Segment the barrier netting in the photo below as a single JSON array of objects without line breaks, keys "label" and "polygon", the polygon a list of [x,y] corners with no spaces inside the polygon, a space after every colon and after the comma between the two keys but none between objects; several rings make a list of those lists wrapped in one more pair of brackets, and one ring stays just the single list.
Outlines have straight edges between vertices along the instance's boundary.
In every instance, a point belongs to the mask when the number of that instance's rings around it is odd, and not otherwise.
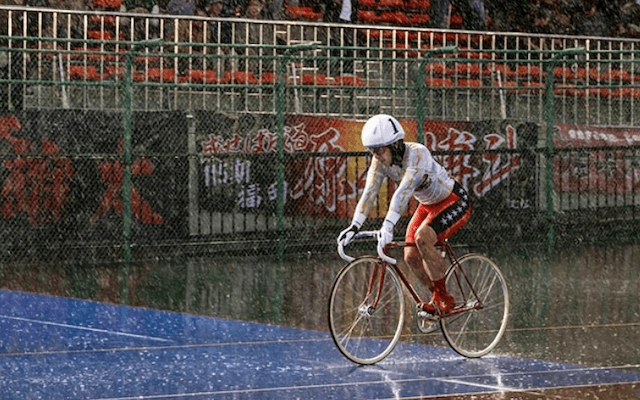
[{"label": "barrier netting", "polygon": [[[3,257],[8,266],[45,258],[54,263],[130,264],[169,257],[216,255],[221,260],[243,255],[281,259],[285,253],[334,252],[337,234],[348,225],[363,187],[370,156],[360,145],[360,131],[367,117],[381,112],[397,116],[408,134],[406,140],[423,142],[473,197],[473,219],[452,241],[459,244],[491,246],[513,243],[541,243],[553,246],[559,241],[635,238],[640,186],[638,100],[633,49],[592,51],[579,46],[570,50],[462,51],[456,46],[436,46],[411,57],[403,50],[369,47],[363,49],[318,44],[255,46],[243,53],[238,45],[202,45],[207,51],[175,51],[182,44],[151,41],[130,43],[55,39],[61,47],[42,46],[44,39],[2,36],[4,61],[0,74],[2,113],[0,120],[0,217]],[[395,183],[385,183],[365,228],[377,228],[385,214]],[[416,204],[413,200],[395,232],[400,237]]]}]

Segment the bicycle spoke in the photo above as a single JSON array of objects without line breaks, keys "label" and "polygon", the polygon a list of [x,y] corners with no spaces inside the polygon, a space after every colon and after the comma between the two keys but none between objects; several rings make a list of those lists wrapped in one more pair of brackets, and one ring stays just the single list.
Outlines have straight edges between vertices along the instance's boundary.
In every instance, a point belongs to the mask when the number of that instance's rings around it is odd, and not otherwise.
[{"label": "bicycle spoke", "polygon": [[[460,327],[457,331],[456,339],[459,339],[467,330],[466,328],[471,318],[471,313],[464,313],[466,314],[462,314],[460,319],[464,320],[463,321],[460,325]],[[459,342],[459,340],[455,340],[455,342]]]},{"label": "bicycle spoke", "polygon": [[348,325],[346,329],[338,335],[345,338],[349,338],[353,336],[352,334],[355,328],[360,325],[360,321],[364,318],[360,315],[349,327]]},{"label": "bicycle spoke", "polygon": [[367,322],[365,322],[361,328],[359,333],[355,336],[351,334],[351,331],[356,328],[359,324],[357,322],[352,325],[352,329],[350,329],[349,333],[344,336],[344,340],[341,341],[341,342],[345,348],[350,347],[348,344],[353,341],[353,342],[357,342],[357,345],[354,350],[354,353],[359,353],[358,350],[360,346],[362,339],[362,332],[364,332],[366,327]]},{"label": "bicycle spoke", "polygon": [[[479,288],[477,293],[479,298],[483,303],[487,300],[487,296],[491,293],[496,282],[498,278],[496,275],[485,273],[482,284],[473,286],[476,288]],[[490,278],[488,277],[492,277],[492,282],[489,284],[485,281]]]},{"label": "bicycle spoke", "polygon": [[502,309],[504,306],[504,302],[502,301],[499,302],[495,301],[497,302],[487,303],[489,304],[485,303],[484,302],[482,310],[485,311],[489,310],[496,309],[499,311],[502,311]]}]

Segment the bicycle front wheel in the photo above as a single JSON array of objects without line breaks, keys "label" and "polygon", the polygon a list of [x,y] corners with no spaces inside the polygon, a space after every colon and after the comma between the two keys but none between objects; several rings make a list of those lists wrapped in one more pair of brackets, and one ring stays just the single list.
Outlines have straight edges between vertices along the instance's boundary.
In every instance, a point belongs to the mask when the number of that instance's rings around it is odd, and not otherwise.
[{"label": "bicycle front wheel", "polygon": [[399,339],[402,329],[404,317],[404,304],[402,288],[395,271],[379,259],[367,256],[355,260],[345,266],[336,277],[330,296],[328,314],[330,332],[335,343],[342,354],[352,361],[359,364],[373,364],[385,358],[393,350]]},{"label": "bicycle front wheel", "polygon": [[478,254],[469,254],[460,258],[457,265],[451,266],[446,275],[446,288],[456,299],[457,305],[452,316],[441,319],[441,326],[446,340],[455,351],[463,356],[473,358],[488,354],[498,343],[506,328],[509,309],[509,298],[506,282],[500,270],[495,263],[485,256]]}]

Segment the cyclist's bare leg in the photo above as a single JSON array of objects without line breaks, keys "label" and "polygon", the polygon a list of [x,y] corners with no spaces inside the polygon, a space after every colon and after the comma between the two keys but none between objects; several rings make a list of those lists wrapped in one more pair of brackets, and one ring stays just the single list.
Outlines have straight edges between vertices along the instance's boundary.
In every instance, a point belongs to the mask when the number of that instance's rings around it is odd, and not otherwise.
[{"label": "cyclist's bare leg", "polygon": [[447,265],[439,250],[435,246],[437,239],[437,235],[431,226],[424,221],[416,232],[415,239],[417,248],[426,266],[426,271],[431,281],[438,281],[444,278],[445,276]]},{"label": "cyclist's bare leg", "polygon": [[414,275],[419,279],[422,284],[430,290],[434,289],[433,288],[433,283],[429,277],[428,268],[424,261],[424,260],[417,247],[415,246],[406,246],[404,252],[404,259],[406,263],[410,266],[413,271]]},{"label": "cyclist's bare leg", "polygon": [[[423,275],[427,275],[431,285],[429,287],[433,293],[432,299],[429,304],[420,306],[426,311],[432,313],[447,314],[455,304],[455,300],[447,293],[445,283],[445,276],[447,264],[440,252],[435,246],[437,239],[437,234],[425,220],[417,230],[415,235],[416,249],[422,259]],[[416,265],[418,264],[414,256],[412,262]],[[407,255],[405,249],[405,257]]]},{"label": "cyclist's bare leg", "polygon": [[447,265],[440,252],[435,246],[438,237],[433,229],[425,220],[416,231],[415,238],[416,246],[409,246],[405,247],[404,256],[406,263],[413,269],[414,273],[423,284],[431,290],[433,289],[433,282],[444,278]]}]

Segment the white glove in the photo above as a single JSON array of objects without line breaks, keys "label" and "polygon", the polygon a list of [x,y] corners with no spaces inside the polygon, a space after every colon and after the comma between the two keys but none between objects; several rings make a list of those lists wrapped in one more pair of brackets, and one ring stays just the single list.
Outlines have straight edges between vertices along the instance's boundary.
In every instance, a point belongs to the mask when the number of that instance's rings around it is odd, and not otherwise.
[{"label": "white glove", "polygon": [[394,224],[388,220],[385,220],[381,228],[378,233],[378,248],[383,249],[388,244],[393,241],[393,234]]},{"label": "white glove", "polygon": [[359,227],[354,224],[353,223],[350,227],[342,231],[339,236],[337,240],[338,244],[342,245],[344,247],[348,245],[353,239],[355,235],[359,231]]}]

